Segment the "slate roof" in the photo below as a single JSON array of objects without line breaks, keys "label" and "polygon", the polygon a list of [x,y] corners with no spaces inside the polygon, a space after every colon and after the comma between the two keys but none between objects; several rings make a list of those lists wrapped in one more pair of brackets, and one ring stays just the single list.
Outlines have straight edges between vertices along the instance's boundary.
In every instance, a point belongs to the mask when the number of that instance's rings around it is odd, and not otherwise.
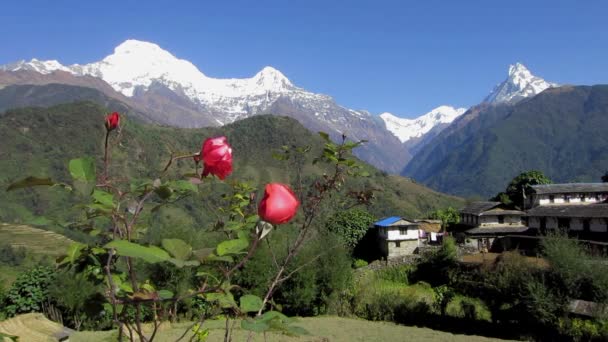
[{"label": "slate roof", "polygon": [[570,205],[546,205],[538,206],[529,210],[528,211],[526,216],[531,217],[566,217],[589,218],[608,218],[608,203],[600,203],[596,204],[576,205],[568,204]]},{"label": "slate roof", "polygon": [[501,202],[477,201],[479,202],[473,202],[468,205],[464,208],[460,210],[461,213],[468,214],[479,215],[483,212],[491,209],[502,204]]},{"label": "slate roof", "polygon": [[521,216],[525,215],[525,212],[517,210],[504,210],[497,208],[496,209],[492,209],[484,212],[479,215],[482,216],[502,215],[517,215]]},{"label": "slate roof", "polygon": [[464,231],[468,235],[476,235],[489,234],[494,235],[499,234],[522,233],[528,230],[529,228],[525,226],[521,225],[514,226],[512,225],[494,225],[492,226],[478,227]]},{"label": "slate roof", "polygon": [[604,192],[608,192],[608,183],[566,183],[564,184],[553,184],[535,185],[531,186],[536,194],[547,194],[570,193],[585,193]]}]

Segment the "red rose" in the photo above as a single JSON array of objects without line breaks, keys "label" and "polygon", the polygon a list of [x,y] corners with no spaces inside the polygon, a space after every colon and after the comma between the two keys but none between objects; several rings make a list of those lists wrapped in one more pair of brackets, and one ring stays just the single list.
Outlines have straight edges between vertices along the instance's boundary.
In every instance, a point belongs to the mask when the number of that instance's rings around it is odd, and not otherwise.
[{"label": "red rose", "polygon": [[119,113],[115,112],[112,113],[107,115],[105,119],[105,126],[107,130],[107,131],[111,131],[115,129],[119,126],[120,122],[120,117]]},{"label": "red rose", "polygon": [[228,175],[232,173],[232,147],[227,143],[227,139],[224,135],[223,137],[209,138],[204,141],[200,154],[194,157],[195,161],[201,159],[201,155],[204,164],[203,177],[205,177],[210,174],[217,176],[221,180],[225,179]]},{"label": "red rose", "polygon": [[288,185],[277,183],[266,184],[264,196],[259,205],[258,212],[261,219],[272,224],[281,224],[286,223],[292,219],[296,214],[300,203],[294,193]]}]

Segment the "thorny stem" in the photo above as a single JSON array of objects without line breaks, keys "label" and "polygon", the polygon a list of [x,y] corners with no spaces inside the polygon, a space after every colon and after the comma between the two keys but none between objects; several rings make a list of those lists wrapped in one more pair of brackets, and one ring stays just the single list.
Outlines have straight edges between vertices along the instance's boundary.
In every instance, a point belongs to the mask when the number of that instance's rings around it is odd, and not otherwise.
[{"label": "thorny stem", "polygon": [[106,129],[105,142],[104,147],[104,151],[103,168],[104,166],[102,177],[102,181],[103,183],[107,183],[108,174],[109,156],[109,139],[110,131]]}]

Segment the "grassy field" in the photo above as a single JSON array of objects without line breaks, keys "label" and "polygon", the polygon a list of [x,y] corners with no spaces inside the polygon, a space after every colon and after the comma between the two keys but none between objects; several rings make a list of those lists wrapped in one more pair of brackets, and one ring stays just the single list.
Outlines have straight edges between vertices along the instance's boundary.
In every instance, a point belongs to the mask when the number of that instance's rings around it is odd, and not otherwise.
[{"label": "grassy field", "polygon": [[0,242],[7,243],[16,248],[23,247],[33,254],[54,256],[58,256],[64,253],[68,247],[73,241],[62,235],[53,232],[40,229],[25,225],[21,225],[2,223],[0,225]]},{"label": "grassy field", "polygon": [[[384,322],[373,322],[364,320],[327,316],[312,318],[301,318],[296,325],[303,327],[312,334],[308,336],[292,337],[279,334],[267,334],[266,339],[260,334],[254,335],[254,341],[314,341],[349,342],[362,341],[371,342],[376,341],[380,342],[395,341],[455,341],[470,342],[493,341],[503,341],[498,339],[466,335],[457,335],[425,328],[402,326],[396,324]],[[111,341],[116,339],[116,332],[77,332],[70,336],[70,342],[99,341]],[[181,323],[170,326],[164,326],[159,333],[157,341],[176,341],[190,324]],[[223,341],[224,327],[225,321],[209,321],[204,324],[210,331],[208,341]],[[237,324],[233,336],[234,341],[246,341],[248,333],[240,329]]]}]

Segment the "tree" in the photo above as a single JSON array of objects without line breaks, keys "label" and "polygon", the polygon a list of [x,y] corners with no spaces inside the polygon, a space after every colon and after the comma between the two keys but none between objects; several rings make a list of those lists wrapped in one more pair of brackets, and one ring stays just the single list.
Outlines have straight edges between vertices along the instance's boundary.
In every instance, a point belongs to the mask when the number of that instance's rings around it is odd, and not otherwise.
[{"label": "tree", "polygon": [[608,182],[608,172],[607,170],[601,178],[602,182]]},{"label": "tree", "polygon": [[347,247],[354,248],[366,233],[371,224],[376,220],[371,214],[364,210],[357,208],[338,212],[328,219],[326,226],[329,231],[338,235]]},{"label": "tree", "polygon": [[545,176],[541,171],[531,170],[522,173],[512,180],[507,187],[505,192],[515,207],[522,209],[524,209],[524,199],[532,194],[533,190],[531,186],[533,185],[548,184],[552,183],[550,179]]},{"label": "tree", "polygon": [[441,224],[443,231],[451,224],[458,224],[460,221],[460,215],[457,209],[449,207],[445,209],[438,209],[434,211],[429,214],[429,218],[439,220],[441,220]]}]

